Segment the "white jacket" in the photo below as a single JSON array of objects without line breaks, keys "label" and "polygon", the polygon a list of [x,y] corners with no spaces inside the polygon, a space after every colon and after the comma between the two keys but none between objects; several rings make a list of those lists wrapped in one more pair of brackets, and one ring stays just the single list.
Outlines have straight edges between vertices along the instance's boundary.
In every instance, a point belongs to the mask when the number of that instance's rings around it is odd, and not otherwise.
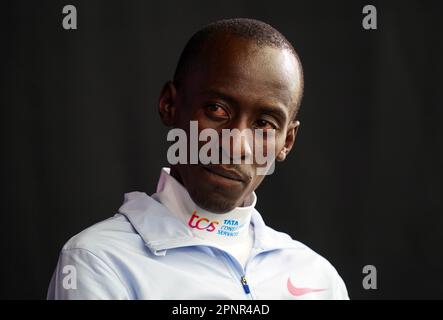
[{"label": "white jacket", "polygon": [[228,253],[214,246],[202,245],[184,223],[172,215],[165,206],[144,193],[134,192],[125,195],[125,201],[116,215],[89,228],[70,239],[63,248],[48,291],[48,299],[348,299],[347,291],[344,283],[332,265],[325,259],[300,242],[291,239],[288,235],[274,230],[266,226],[261,216],[255,209],[251,220],[254,230],[255,238],[250,256],[244,268]]}]

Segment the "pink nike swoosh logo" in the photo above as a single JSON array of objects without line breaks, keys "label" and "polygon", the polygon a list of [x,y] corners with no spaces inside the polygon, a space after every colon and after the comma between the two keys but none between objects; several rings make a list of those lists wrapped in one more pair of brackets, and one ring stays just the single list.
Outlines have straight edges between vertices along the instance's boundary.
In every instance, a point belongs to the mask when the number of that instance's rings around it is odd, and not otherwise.
[{"label": "pink nike swoosh logo", "polygon": [[294,296],[301,296],[310,293],[315,292],[319,292],[327,290],[325,289],[305,288],[299,288],[294,286],[291,282],[289,277],[288,276],[287,285],[288,291]]}]

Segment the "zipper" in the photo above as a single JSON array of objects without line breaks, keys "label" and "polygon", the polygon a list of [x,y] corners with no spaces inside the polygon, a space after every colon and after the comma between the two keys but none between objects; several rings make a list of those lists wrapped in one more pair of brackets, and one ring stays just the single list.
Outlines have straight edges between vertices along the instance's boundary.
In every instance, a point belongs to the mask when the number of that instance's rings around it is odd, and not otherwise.
[{"label": "zipper", "polygon": [[[245,273],[243,269],[239,264],[238,261],[236,264],[228,253],[222,250],[220,250],[225,256],[231,266],[235,271],[239,277],[240,283],[244,292],[250,300],[254,300],[250,290],[246,277]],[[234,265],[237,264],[238,266]]]},{"label": "zipper", "polygon": [[246,279],[245,275],[244,274],[241,278],[241,282],[244,290],[246,294],[251,294],[250,291],[249,286]]}]

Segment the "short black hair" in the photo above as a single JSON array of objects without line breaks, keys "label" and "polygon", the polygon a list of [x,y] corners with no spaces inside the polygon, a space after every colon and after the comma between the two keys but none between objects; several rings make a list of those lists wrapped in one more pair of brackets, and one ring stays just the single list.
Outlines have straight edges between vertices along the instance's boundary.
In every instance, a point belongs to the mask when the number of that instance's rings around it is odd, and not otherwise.
[{"label": "short black hair", "polygon": [[199,56],[199,54],[207,43],[209,41],[217,35],[221,33],[230,34],[234,35],[255,41],[258,46],[270,46],[276,48],[289,50],[295,57],[299,65],[301,82],[300,86],[301,90],[294,115],[294,120],[298,111],[303,93],[304,82],[303,79],[303,71],[299,56],[290,42],[280,32],[270,25],[262,21],[246,18],[235,18],[216,21],[205,26],[195,33],[187,42],[180,56],[174,75],[174,82],[178,85],[181,81],[182,77],[186,74],[189,69],[194,58]]}]

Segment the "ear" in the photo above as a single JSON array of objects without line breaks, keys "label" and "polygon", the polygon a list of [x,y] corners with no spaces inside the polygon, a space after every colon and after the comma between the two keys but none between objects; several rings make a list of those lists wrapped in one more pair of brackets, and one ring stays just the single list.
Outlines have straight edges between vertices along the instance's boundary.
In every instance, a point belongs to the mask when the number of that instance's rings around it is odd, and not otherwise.
[{"label": "ear", "polygon": [[277,155],[276,160],[279,161],[283,161],[287,158],[286,157],[293,147],[294,146],[296,137],[300,123],[299,121],[291,121],[291,122],[287,130],[285,143],[283,147]]},{"label": "ear", "polygon": [[160,94],[159,101],[158,110],[162,121],[165,125],[169,127],[174,125],[175,113],[176,109],[175,106],[175,102],[177,94],[176,87],[172,81],[167,81],[163,87]]}]

